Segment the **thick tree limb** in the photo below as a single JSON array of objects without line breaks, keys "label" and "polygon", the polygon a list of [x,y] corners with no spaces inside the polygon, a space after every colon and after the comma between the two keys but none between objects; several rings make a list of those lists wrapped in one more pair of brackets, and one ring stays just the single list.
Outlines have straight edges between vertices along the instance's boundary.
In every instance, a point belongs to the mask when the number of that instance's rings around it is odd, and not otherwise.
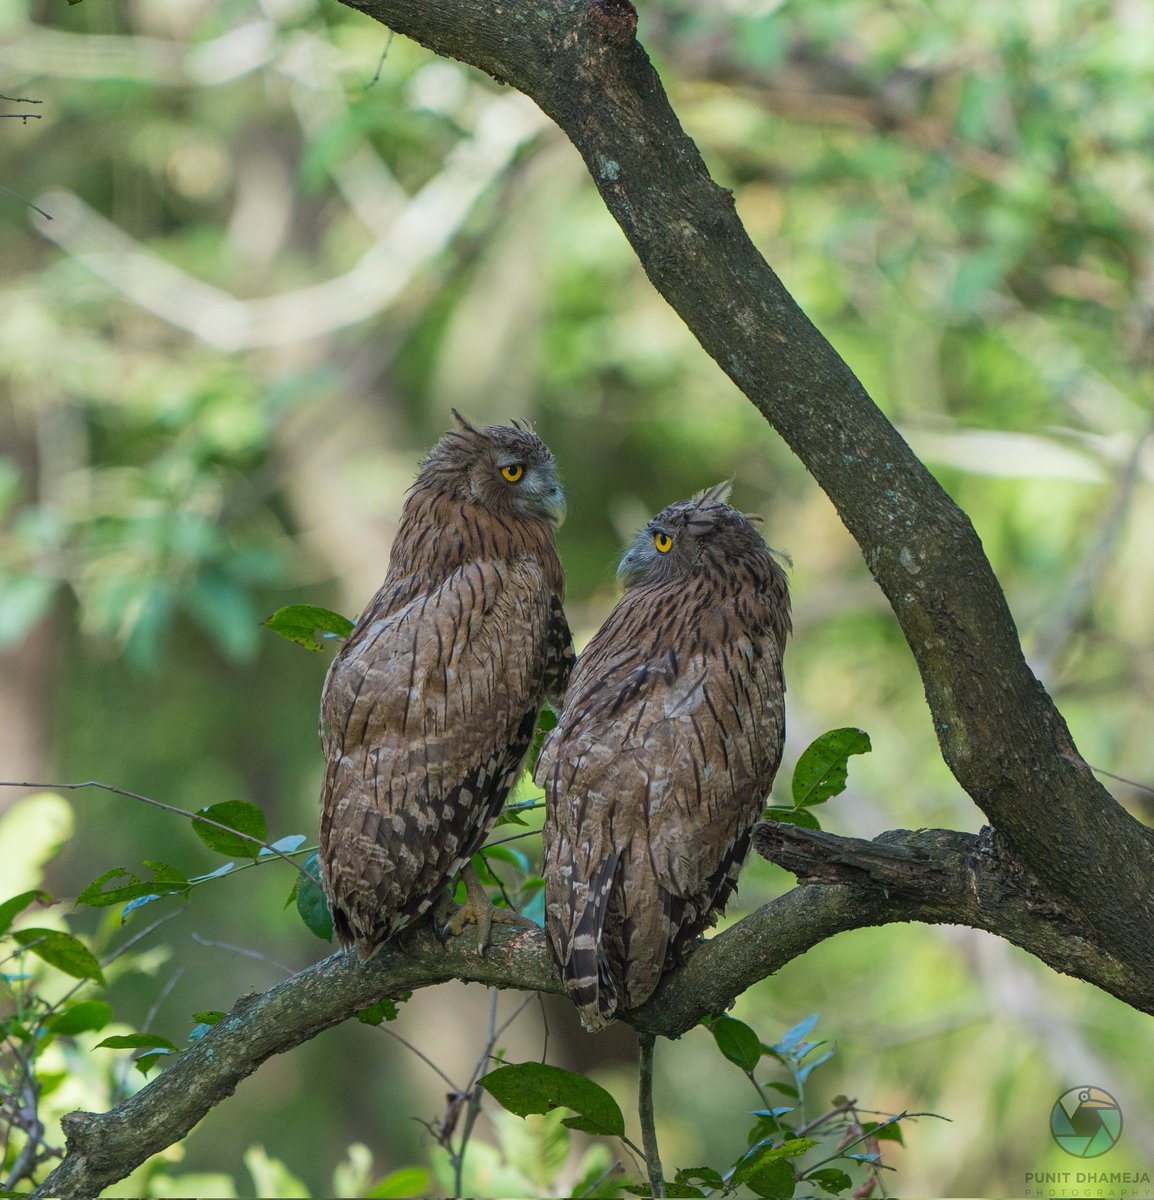
[{"label": "thick tree limb", "polygon": [[[1091,981],[1138,1008],[1154,1014],[1154,981],[1102,951],[1014,861],[990,830],[979,837],[942,830],[890,832],[870,843],[771,823],[758,828],[755,840],[759,852],[798,875],[803,883],[701,945],[681,968],[669,974],[651,1002],[623,1018],[643,1033],[679,1038],[707,1015],[727,1009],[735,997],[827,938],[851,929],[903,921],[971,925],[1011,940],[1058,970]],[[491,947],[483,959],[465,937],[443,947],[424,926],[363,964],[355,955],[334,954],[264,992],[241,998],[230,1013],[133,1097],[104,1114],[72,1113],[64,1121],[68,1153],[36,1196],[91,1197],[182,1137],[270,1056],[290,1050],[380,999],[453,979],[506,988],[561,992],[541,931],[495,928]]]},{"label": "thick tree limb", "polygon": [[1015,854],[1117,955],[1154,971],[1154,835],[1116,803],[1079,756],[1062,716],[1026,664],[1005,599],[973,528],[868,396],[853,372],[805,316],[750,241],[736,213],[731,193],[715,185],[694,143],[683,130],[643,49],[636,39],[637,13],[628,0],[552,0],[496,6],[480,0],[342,0],[437,52],[470,64],[530,95],[571,139],[653,283],[709,353],[785,439],[831,498],[896,614],[919,667],[943,756],[960,783],[1013,847]]}]

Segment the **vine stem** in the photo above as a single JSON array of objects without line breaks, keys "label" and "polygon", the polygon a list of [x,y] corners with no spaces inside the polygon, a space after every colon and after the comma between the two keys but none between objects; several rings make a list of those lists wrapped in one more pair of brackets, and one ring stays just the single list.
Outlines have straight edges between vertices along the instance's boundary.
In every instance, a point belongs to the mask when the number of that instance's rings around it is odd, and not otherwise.
[{"label": "vine stem", "polygon": [[639,1036],[639,1097],[638,1106],[645,1160],[651,1195],[655,1197],[665,1197],[665,1184],[655,1130],[653,1099],[653,1075],[655,1035],[642,1032]]},{"label": "vine stem", "polygon": [[76,790],[92,788],[139,801],[162,811],[174,814],[236,836],[261,848],[270,854],[287,862],[309,883],[316,882],[313,877],[289,855],[257,837],[210,818],[132,791],[93,780],[73,783],[60,782],[0,781],[0,787],[9,787],[52,790]]}]

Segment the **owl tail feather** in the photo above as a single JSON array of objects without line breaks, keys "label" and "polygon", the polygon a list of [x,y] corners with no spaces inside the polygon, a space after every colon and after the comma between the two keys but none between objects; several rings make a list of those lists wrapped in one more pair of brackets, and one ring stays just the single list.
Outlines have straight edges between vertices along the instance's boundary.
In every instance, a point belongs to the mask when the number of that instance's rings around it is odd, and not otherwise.
[{"label": "owl tail feather", "polygon": [[611,854],[601,865],[575,926],[562,969],[563,982],[578,1010],[583,1025],[589,1032],[603,1028],[611,1021],[619,1006],[619,990],[602,947],[602,935],[610,890],[619,855]]}]

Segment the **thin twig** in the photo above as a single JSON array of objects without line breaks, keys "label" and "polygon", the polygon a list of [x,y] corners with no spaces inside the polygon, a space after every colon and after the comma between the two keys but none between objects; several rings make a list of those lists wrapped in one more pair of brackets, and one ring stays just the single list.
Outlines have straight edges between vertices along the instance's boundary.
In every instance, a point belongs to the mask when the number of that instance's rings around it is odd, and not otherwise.
[{"label": "thin twig", "polygon": [[262,961],[274,966],[289,976],[295,974],[295,969],[272,958],[263,952],[219,941],[205,938],[195,931],[191,935],[191,939],[199,945],[210,948],[216,948]]},{"label": "thin twig", "polygon": [[491,1053],[496,1040],[496,1019],[498,1000],[498,989],[494,987],[490,989],[490,1012],[485,1047],[474,1068],[466,1090],[467,1100],[464,1125],[457,1150],[450,1153],[454,1169],[454,1200],[462,1197],[464,1163],[467,1146],[481,1106],[481,1090],[477,1085],[478,1078]]},{"label": "thin twig", "polygon": [[638,1108],[645,1162],[652,1197],[665,1197],[665,1184],[656,1135],[653,1100],[653,1078],[655,1035],[642,1032],[639,1036],[639,1093]]},{"label": "thin twig", "polygon": [[386,1024],[377,1026],[379,1031],[391,1037],[414,1054],[441,1078],[455,1095],[459,1090],[454,1081],[432,1060],[417,1047],[403,1036],[390,1028]]},{"label": "thin twig", "polygon": [[1095,773],[1126,784],[1137,789],[1154,795],[1154,787],[1122,776],[1101,768],[1096,767],[1090,764],[1090,767]]},{"label": "thin twig", "polygon": [[379,61],[375,72],[372,78],[366,86],[366,91],[375,86],[379,81],[382,73],[383,67],[392,45],[395,34],[393,30],[389,29],[387,38]]},{"label": "thin twig", "polygon": [[[0,191],[14,198],[32,209],[46,220],[53,220],[51,215],[32,201],[4,185],[0,185]],[[0,114],[0,117],[19,117],[25,121],[29,119],[40,119],[36,114]]]},{"label": "thin twig", "polygon": [[128,798],[134,799],[169,813],[182,816],[192,821],[201,823],[231,834],[256,845],[287,862],[310,883],[315,882],[314,878],[291,857],[263,840],[210,818],[125,789],[93,780],[74,783],[0,781],[0,787],[13,787],[52,790],[76,790],[88,788],[95,788]]},{"label": "thin twig", "polygon": [[[147,1034],[160,1008],[171,993],[186,968],[182,967],[173,972],[146,1013],[138,1031]],[[130,1073],[136,1061],[130,1058],[126,1060],[121,1071],[121,1077],[117,1083],[110,1098],[113,1104],[119,1103],[127,1096]]]}]

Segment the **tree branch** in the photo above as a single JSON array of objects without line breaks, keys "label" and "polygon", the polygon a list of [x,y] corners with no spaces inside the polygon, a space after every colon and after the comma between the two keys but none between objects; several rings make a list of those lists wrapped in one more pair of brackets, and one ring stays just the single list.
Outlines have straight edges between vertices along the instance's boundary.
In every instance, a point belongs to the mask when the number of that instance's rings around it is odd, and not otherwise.
[{"label": "tree branch", "polygon": [[580,152],[610,212],[626,234],[651,280],[711,356],[789,444],[833,501],[893,609],[918,665],[943,757],[961,784],[1032,872],[1118,956],[1154,970],[1154,833],[1131,817],[1096,780],[1075,747],[1063,718],[1026,664],[1007,604],[973,527],[871,400],[849,367],[801,311],[745,233],[730,193],[713,182],[695,144],[684,132],[636,35],[637,13],[628,0],[549,0],[502,9],[476,0],[341,0],[442,55],[462,60],[527,93],[562,129]]},{"label": "tree branch", "polygon": [[[622,1018],[644,1034],[678,1038],[710,1014],[725,1011],[735,997],[829,937],[847,930],[904,921],[962,924],[989,931],[1018,944],[1059,971],[1090,981],[1145,1012],[1154,1013],[1154,978],[1105,953],[1009,855],[1002,840],[988,830],[977,836],[941,830],[892,831],[871,842],[770,823],[758,826],[754,841],[760,853],[797,874],[803,883],[696,948],[684,965],[668,975],[649,1003]],[[483,958],[463,937],[443,947],[424,924],[362,963],[357,956],[337,953],[258,994],[249,995],[133,1097],[102,1114],[75,1112],[63,1119],[68,1153],[35,1196],[91,1197],[182,1137],[270,1056],[288,1051],[381,999],[454,979],[489,986],[562,993],[541,931],[494,927],[492,945]]]}]

